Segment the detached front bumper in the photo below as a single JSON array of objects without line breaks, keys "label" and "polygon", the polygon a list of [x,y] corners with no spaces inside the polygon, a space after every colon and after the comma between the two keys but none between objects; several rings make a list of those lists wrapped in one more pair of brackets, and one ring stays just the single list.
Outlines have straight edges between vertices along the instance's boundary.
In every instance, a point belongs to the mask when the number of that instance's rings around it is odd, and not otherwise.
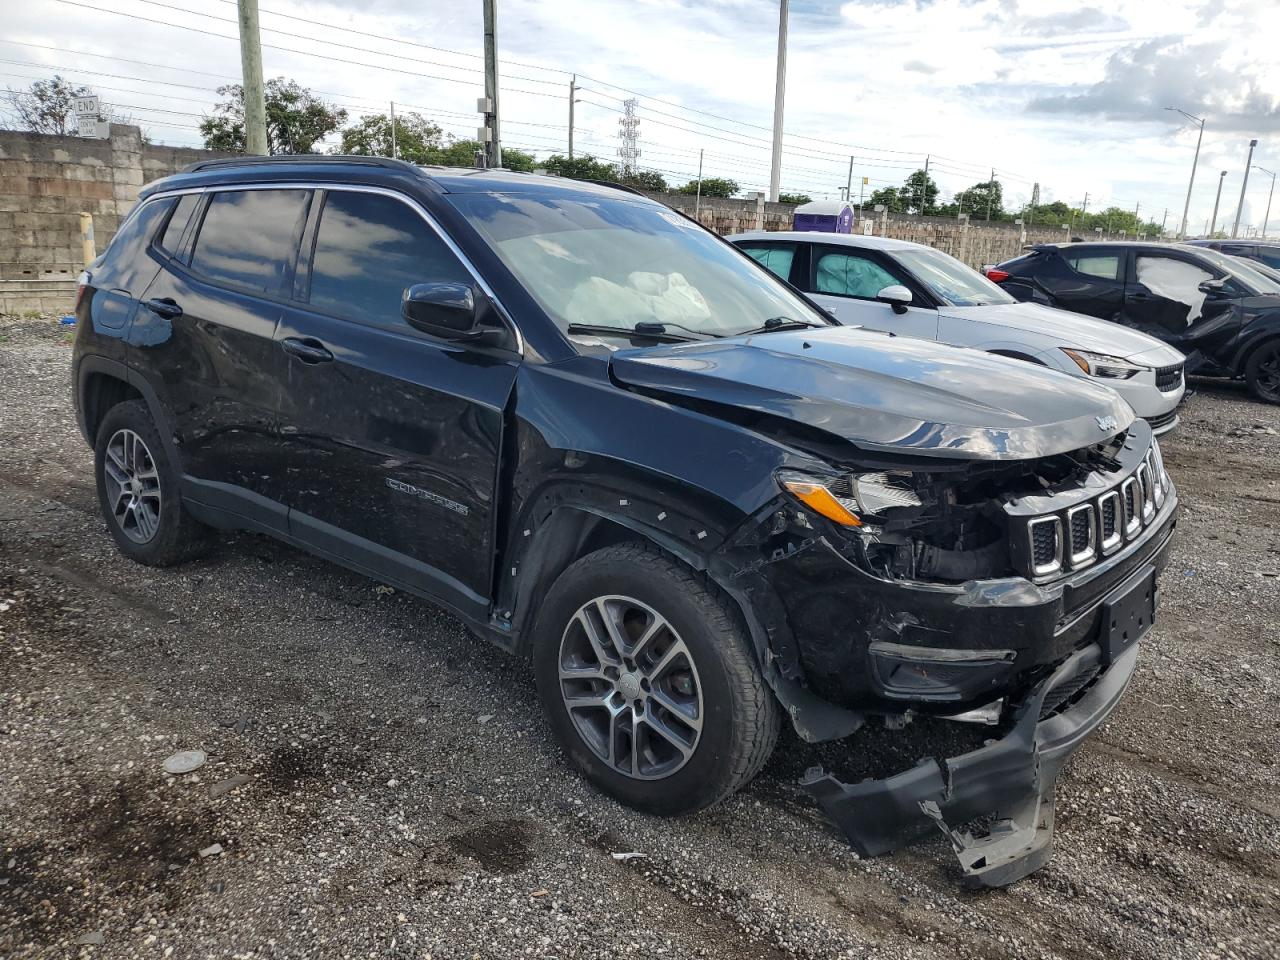
[{"label": "detached front bumper", "polygon": [[[886,779],[846,785],[818,768],[810,769],[800,783],[841,828],[861,856],[876,856],[916,841],[940,827],[953,844],[967,882],[975,886],[996,887],[1010,884],[1044,865],[1051,855],[1054,820],[1054,792],[1060,769],[1094,729],[1104,722],[1121,700],[1135,669],[1139,645],[1136,639],[1112,657],[1096,642],[1076,652],[1031,691],[1015,712],[1011,729],[1003,738],[955,758],[925,760],[912,769]],[[960,832],[965,824],[979,818],[992,818],[983,836]]]}]

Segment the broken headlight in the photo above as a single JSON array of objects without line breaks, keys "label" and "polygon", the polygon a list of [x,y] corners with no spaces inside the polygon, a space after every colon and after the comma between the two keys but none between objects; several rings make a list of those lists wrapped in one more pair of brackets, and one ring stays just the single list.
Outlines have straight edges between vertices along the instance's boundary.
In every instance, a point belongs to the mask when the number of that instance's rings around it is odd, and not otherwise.
[{"label": "broken headlight", "polygon": [[885,473],[850,474],[834,477],[819,477],[792,471],[779,473],[779,483],[788,493],[815,512],[844,526],[857,527],[864,525],[863,517],[877,515],[895,507],[921,507],[922,502],[918,494],[906,484],[906,475],[896,476]]}]

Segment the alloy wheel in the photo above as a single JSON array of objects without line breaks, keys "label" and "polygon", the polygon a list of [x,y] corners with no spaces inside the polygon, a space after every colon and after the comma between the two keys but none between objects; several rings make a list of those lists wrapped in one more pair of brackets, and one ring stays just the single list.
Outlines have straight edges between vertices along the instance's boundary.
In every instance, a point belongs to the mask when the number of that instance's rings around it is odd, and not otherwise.
[{"label": "alloy wheel", "polygon": [[1275,342],[1261,348],[1265,352],[1258,363],[1255,381],[1257,390],[1270,401],[1280,403],[1280,342]]},{"label": "alloy wheel", "polygon": [[562,636],[558,665],[561,694],[566,708],[583,742],[614,771],[638,780],[659,780],[670,776],[682,768],[692,756],[701,737],[704,713],[701,684],[690,650],[666,618],[645,603],[623,596],[602,596],[584,603],[571,619]]},{"label": "alloy wheel", "polygon": [[103,468],[107,501],[116,524],[127,537],[137,543],[144,544],[153,539],[159,529],[161,510],[161,491],[158,470],[150,451],[140,436],[132,430],[122,429],[114,432],[107,445]]}]

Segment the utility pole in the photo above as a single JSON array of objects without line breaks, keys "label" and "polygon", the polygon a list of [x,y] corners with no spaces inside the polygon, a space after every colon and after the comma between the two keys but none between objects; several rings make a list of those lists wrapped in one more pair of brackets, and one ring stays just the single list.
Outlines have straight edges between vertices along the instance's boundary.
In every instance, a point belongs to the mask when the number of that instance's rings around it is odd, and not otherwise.
[{"label": "utility pole", "polygon": [[397,127],[394,100],[390,104],[391,149],[392,159],[398,159]]},{"label": "utility pole", "polygon": [[789,0],[780,0],[777,59],[771,166],[769,193],[769,200],[776,203],[779,199],[780,187],[783,122],[785,99],[785,85]]},{"label": "utility pole", "polygon": [[486,165],[490,167],[502,167],[499,115],[499,92],[496,33],[496,0],[482,0],[483,8],[484,51],[485,71],[485,127],[488,132],[488,139],[484,144],[486,152]]},{"label": "utility pole", "polygon": [[852,177],[853,171],[854,157],[851,155],[849,159],[849,163],[846,188],[846,201],[851,203],[852,200],[851,195]]},{"label": "utility pole", "polygon": [[1179,114],[1199,124],[1199,131],[1188,188],[1186,199],[1184,205],[1184,210],[1178,234],[1178,240],[1185,239],[1186,235],[1189,206],[1198,163],[1198,158],[1202,143],[1205,124],[1205,118],[1200,118],[1174,107],[1166,107],[1165,109]]},{"label": "utility pole", "polygon": [[986,219],[989,223],[991,216],[991,209],[995,186],[995,172],[993,167],[991,173],[991,178],[988,184],[988,200],[986,214]]},{"label": "utility pole", "polygon": [[1140,201],[1135,203],[1134,215],[1135,219],[1135,236],[1140,230],[1140,220],[1138,219],[1140,206]]},{"label": "utility pole", "polygon": [[1261,230],[1260,236],[1265,239],[1267,232],[1270,216],[1270,212],[1272,200],[1274,193],[1276,178],[1276,173],[1256,165],[1255,168],[1262,172],[1271,176],[1271,188],[1268,199],[1266,211]]},{"label": "utility pole", "polygon": [[575,108],[577,87],[576,86],[576,74],[573,74],[570,85],[569,92],[568,142],[568,159],[572,160],[574,153],[574,140]]},{"label": "utility pole", "polygon": [[699,220],[701,184],[703,167],[703,148],[699,149],[699,159],[697,183],[695,201],[695,220]]},{"label": "utility pole", "polygon": [[268,155],[266,127],[265,97],[264,93],[258,5],[257,0],[238,0],[238,21],[241,51],[242,73],[242,86],[244,97],[245,153],[251,155]]},{"label": "utility pole", "polygon": [[1208,236],[1210,237],[1216,232],[1217,226],[1217,216],[1224,180],[1228,172],[1224,170],[1220,174],[1220,178],[1215,198],[1215,203],[1213,209],[1213,213],[1209,225]]},{"label": "utility pole", "polygon": [[1252,157],[1255,149],[1258,143],[1258,139],[1252,139],[1249,144],[1249,148],[1239,202],[1238,203],[1237,211],[1232,231],[1232,238],[1236,238],[1238,233],[1239,226],[1242,214],[1243,204],[1245,199],[1250,170],[1252,166]]},{"label": "utility pole", "polygon": [[1036,181],[1033,185],[1029,215],[1029,224],[1034,226],[1035,210],[1039,202],[1040,194],[1040,184]]},{"label": "utility pole", "polygon": [[920,215],[925,216],[928,200],[928,186],[929,180],[928,173],[931,159],[931,155],[927,155],[924,167],[924,178],[921,189],[923,194],[920,207]]},{"label": "utility pole", "polygon": [[1166,230],[1168,209],[1167,206],[1164,210],[1164,214],[1162,218],[1160,236],[1163,240]]}]

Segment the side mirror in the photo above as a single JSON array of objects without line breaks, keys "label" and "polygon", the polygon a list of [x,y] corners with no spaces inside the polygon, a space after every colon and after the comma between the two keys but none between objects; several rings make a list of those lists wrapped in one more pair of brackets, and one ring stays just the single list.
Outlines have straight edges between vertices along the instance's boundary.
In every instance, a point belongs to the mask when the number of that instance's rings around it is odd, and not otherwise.
[{"label": "side mirror", "polygon": [[1225,286],[1225,280],[1219,279],[1205,280],[1198,284],[1198,290],[1203,293],[1210,295],[1221,294]]},{"label": "side mirror", "polygon": [[913,298],[910,290],[902,285],[894,284],[882,288],[875,297],[878,301],[890,304],[894,312],[898,314],[905,313]]},{"label": "side mirror", "polygon": [[482,335],[484,331],[477,326],[477,309],[473,290],[469,284],[437,282],[410,285],[404,292],[402,299],[402,315],[409,325],[420,331],[448,340],[470,340]]}]

